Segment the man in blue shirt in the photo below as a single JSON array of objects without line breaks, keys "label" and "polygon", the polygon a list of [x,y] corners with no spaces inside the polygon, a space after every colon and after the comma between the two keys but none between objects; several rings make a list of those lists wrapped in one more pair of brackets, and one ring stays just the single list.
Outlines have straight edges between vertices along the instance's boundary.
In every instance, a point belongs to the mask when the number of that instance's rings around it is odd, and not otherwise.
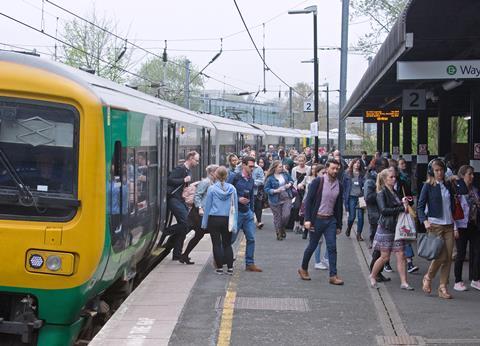
[{"label": "man in blue shirt", "polygon": [[237,231],[232,234],[232,243],[234,243],[241,228],[245,235],[247,243],[245,256],[246,270],[253,272],[262,272],[262,269],[255,265],[254,259],[255,241],[255,234],[256,228],[254,220],[254,181],[252,177],[252,172],[255,167],[255,158],[248,156],[242,158],[242,171],[234,175],[230,175],[227,182],[231,184],[236,188],[238,197],[238,216]]}]

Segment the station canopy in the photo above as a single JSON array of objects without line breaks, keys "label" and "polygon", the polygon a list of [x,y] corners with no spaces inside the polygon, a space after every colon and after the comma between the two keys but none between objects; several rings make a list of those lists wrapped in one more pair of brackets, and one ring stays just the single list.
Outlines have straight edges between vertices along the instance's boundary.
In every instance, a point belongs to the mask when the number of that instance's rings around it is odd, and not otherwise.
[{"label": "station canopy", "polygon": [[[452,111],[460,113],[468,111],[468,96],[473,85],[479,85],[480,69],[477,76],[472,69],[470,77],[458,77],[453,73],[447,73],[453,76],[449,79],[440,76],[420,77],[421,73],[409,80],[402,78],[398,80],[397,69],[397,62],[440,62],[448,64],[449,61],[460,61],[480,59],[480,27],[479,23],[480,9],[480,0],[410,0],[392,28],[389,34],[375,57],[372,61],[341,113],[342,118],[353,117],[363,117],[366,111],[382,109],[402,109],[402,94],[405,89],[422,89],[426,91],[426,111],[434,111],[438,109],[437,103],[442,93],[451,90],[449,95],[452,103]],[[426,63],[422,66],[432,66]],[[462,82],[455,82],[456,78]],[[476,66],[480,65],[478,60]]]}]

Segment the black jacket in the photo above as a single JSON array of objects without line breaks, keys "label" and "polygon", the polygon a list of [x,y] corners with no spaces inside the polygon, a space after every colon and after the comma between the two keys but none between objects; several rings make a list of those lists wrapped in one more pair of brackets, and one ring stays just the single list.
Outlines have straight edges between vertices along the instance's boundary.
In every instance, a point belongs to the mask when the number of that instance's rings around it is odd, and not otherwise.
[{"label": "black jacket", "polygon": [[[305,221],[313,222],[316,220],[316,216],[321,203],[323,190],[323,182],[325,178],[322,176],[314,179],[310,184],[307,195],[304,202],[305,208]],[[334,209],[334,216],[336,219],[337,225],[337,229],[342,229],[343,203],[343,188],[339,181],[339,194],[336,201]]]},{"label": "black jacket", "polygon": [[380,213],[378,224],[380,225],[388,232],[394,233],[395,231],[397,221],[399,213],[405,212],[405,209],[402,203],[396,200],[395,195],[387,187],[383,187],[382,191],[378,192],[376,197],[377,201],[378,209]]},{"label": "black jacket", "polygon": [[191,175],[191,171],[183,164],[174,168],[169,174],[167,180],[167,193],[168,197],[174,197],[182,200],[182,196],[183,190],[185,185],[184,180],[187,176]]},{"label": "black jacket", "polygon": [[364,191],[364,195],[367,206],[368,216],[369,223],[374,225],[378,223],[378,220],[380,216],[377,204],[376,197],[377,196],[376,189],[376,176],[377,178],[376,172],[372,171],[368,175],[363,187]]}]

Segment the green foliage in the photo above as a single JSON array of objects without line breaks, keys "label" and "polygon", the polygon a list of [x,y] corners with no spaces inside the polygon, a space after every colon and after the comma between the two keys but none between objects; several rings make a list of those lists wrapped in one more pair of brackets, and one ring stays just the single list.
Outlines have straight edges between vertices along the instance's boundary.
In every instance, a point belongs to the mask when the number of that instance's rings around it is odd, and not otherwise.
[{"label": "green foliage", "polygon": [[359,18],[363,18],[368,19],[371,31],[359,38],[355,45],[354,49],[360,51],[367,57],[374,56],[380,47],[386,36],[391,29],[407,3],[407,0],[351,0],[351,5],[353,9],[351,15],[351,19],[359,20]]},{"label": "green foliage", "polygon": [[[186,57],[179,57],[169,58],[169,62],[165,63],[159,58],[155,57],[143,63],[137,73],[144,78],[158,83],[161,87],[149,85],[144,79],[134,78],[131,80],[131,84],[139,86],[139,90],[173,103],[183,106],[185,97],[184,90],[186,75]],[[198,68],[190,63],[190,94],[199,94],[204,84],[203,77],[198,75]],[[197,98],[190,98],[190,108],[193,110],[201,110],[201,101]]]},{"label": "green foliage", "polygon": [[104,17],[99,17],[93,9],[86,19],[98,26],[98,28],[84,21],[75,18],[65,24],[61,34],[63,40],[69,44],[61,47],[63,54],[62,62],[70,66],[94,69],[96,74],[116,82],[123,82],[125,73],[123,70],[130,68],[130,60],[132,52],[129,48],[125,49],[126,42],[112,35],[105,31],[116,33],[117,29],[117,25],[114,20]]}]

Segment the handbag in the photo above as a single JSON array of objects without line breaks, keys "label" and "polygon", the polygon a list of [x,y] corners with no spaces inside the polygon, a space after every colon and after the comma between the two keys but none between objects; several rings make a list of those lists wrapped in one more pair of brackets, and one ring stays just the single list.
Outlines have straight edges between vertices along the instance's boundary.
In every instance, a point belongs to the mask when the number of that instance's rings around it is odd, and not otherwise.
[{"label": "handbag", "polygon": [[399,215],[396,226],[395,232],[395,236],[394,240],[416,240],[416,231],[415,224],[413,219],[408,212],[404,212]]},{"label": "handbag", "polygon": [[234,203],[235,203],[233,196],[234,195],[231,195],[230,200],[230,206],[228,222],[228,231],[231,232],[236,233],[237,225],[237,216],[235,212],[235,207]]},{"label": "handbag", "polygon": [[362,209],[366,209],[367,207],[367,205],[364,197],[362,196],[361,195],[358,199],[358,208]]},{"label": "handbag", "polygon": [[454,209],[452,215],[454,221],[460,220],[464,219],[465,216],[461,204],[455,185],[455,183],[452,183],[452,187],[454,191]]},{"label": "handbag", "polygon": [[429,232],[425,233],[419,233],[417,241],[418,251],[418,255],[428,260],[432,260],[438,258],[442,249],[444,245],[444,241],[443,238]]}]

